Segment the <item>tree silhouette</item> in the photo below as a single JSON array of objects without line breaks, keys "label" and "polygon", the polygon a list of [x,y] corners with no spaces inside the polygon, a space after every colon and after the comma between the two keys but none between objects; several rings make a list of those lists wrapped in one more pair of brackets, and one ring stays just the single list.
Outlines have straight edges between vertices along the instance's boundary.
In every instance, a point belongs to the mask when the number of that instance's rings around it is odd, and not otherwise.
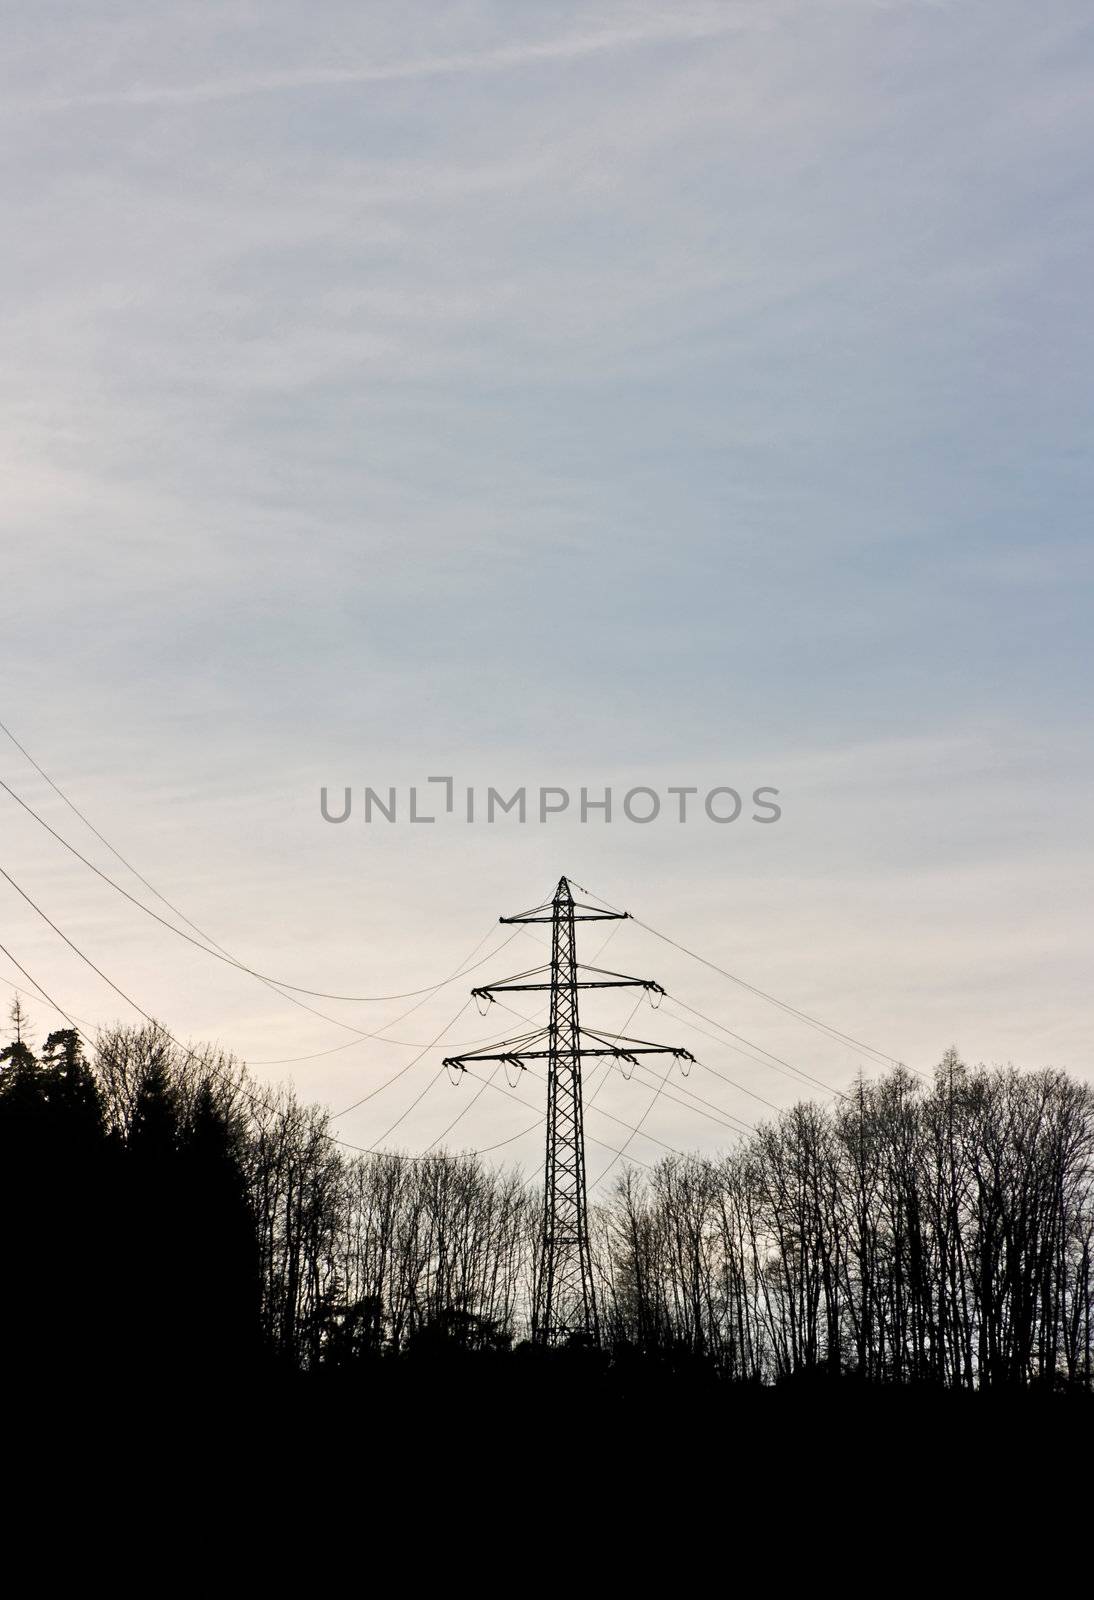
[{"label": "tree silhouette", "polygon": [[670,1155],[642,1174],[627,1168],[592,1209],[591,1232],[602,1327],[612,1352],[528,1352],[524,1345],[537,1266],[538,1199],[519,1173],[486,1167],[475,1155],[348,1154],[330,1138],[326,1113],[285,1091],[255,1097],[239,1064],[210,1049],[184,1050],[155,1026],[105,1029],[88,1055],[75,1028],[53,1031],[37,1054],[22,1005],[11,1008],[12,1038],[0,1051],[0,1244],[4,1260],[0,1360],[9,1383],[37,1374],[143,1397],[236,1382],[272,1362],[278,1371],[327,1373],[333,1381],[428,1383],[429,1370],[514,1374],[544,1384],[568,1362],[581,1364],[582,1383],[707,1382],[904,1388],[1011,1394],[1027,1388],[1091,1392],[1094,1337],[1094,1090],[1058,1071],[972,1068],[948,1051],[929,1084],[900,1069],[872,1082],[862,1079],[832,1105],[792,1105],[723,1156]]}]

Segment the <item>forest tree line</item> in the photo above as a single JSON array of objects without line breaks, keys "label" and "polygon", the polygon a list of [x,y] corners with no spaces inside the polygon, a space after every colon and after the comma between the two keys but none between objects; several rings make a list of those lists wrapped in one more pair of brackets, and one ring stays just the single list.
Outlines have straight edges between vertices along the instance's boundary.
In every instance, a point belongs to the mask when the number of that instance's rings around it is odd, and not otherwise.
[{"label": "forest tree line", "polygon": [[[536,1283],[541,1193],[525,1174],[464,1154],[359,1153],[335,1142],[324,1109],[254,1084],[240,1064],[212,1048],[185,1050],[154,1026],[109,1028],[87,1046],[74,1029],[57,1030],[36,1050],[17,1002],[10,1043],[0,1052],[0,1199],[5,1259],[4,1358],[76,1374],[90,1367],[116,1378],[240,1373],[260,1366],[307,1372],[356,1369],[396,1354],[448,1347],[504,1353],[526,1340]],[[812,1374],[973,1390],[1029,1385],[1091,1389],[1091,1257],[1094,1244],[1094,1090],[1061,1071],[970,1068],[949,1051],[929,1082],[899,1068],[824,1105],[805,1101],[774,1117],[722,1156],[669,1156],[645,1172],[630,1166],[590,1211],[602,1343],[664,1365],[697,1364],[725,1379],[765,1383]]]}]

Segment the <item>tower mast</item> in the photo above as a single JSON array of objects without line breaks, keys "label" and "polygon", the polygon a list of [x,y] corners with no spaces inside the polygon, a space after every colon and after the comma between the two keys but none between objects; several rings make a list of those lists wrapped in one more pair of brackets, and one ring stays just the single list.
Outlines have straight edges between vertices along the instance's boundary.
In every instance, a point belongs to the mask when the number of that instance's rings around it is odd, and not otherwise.
[{"label": "tower mast", "polygon": [[628,915],[575,902],[568,879],[561,877],[552,900],[529,911],[499,919],[502,924],[550,923],[552,932],[550,965],[472,990],[474,996],[492,1001],[502,992],[549,991],[548,1028],[465,1055],[446,1058],[445,1066],[464,1071],[471,1062],[507,1062],[523,1069],[526,1060],[547,1059],[547,1117],[542,1234],[533,1316],[533,1339],[542,1344],[599,1343],[599,1330],[588,1229],[582,1093],[582,1059],[609,1056],[633,1061],[638,1054],[670,1054],[679,1059],[693,1060],[688,1050],[599,1034],[581,1027],[577,992],[582,989],[638,987],[659,995],[664,992],[656,982],[582,966],[577,959],[575,924],[580,921],[625,920]]}]

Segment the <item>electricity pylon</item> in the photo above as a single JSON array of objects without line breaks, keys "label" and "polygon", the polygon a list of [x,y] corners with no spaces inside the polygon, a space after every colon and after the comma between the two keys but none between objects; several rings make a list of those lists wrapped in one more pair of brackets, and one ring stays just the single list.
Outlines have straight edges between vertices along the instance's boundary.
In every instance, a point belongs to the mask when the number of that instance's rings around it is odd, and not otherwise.
[{"label": "electricity pylon", "polygon": [[635,1063],[640,1054],[669,1054],[686,1062],[694,1059],[687,1050],[582,1029],[578,1009],[578,990],[633,987],[661,996],[665,991],[655,982],[581,965],[576,956],[575,922],[622,920],[628,915],[575,902],[567,879],[562,877],[551,901],[518,915],[498,919],[503,924],[550,923],[552,931],[551,964],[472,990],[474,998],[492,1001],[503,992],[550,991],[548,1028],[497,1043],[481,1051],[445,1058],[445,1067],[465,1071],[471,1062],[501,1062],[524,1071],[527,1060],[547,1060],[547,1128],[541,1251],[533,1312],[533,1340],[543,1344],[600,1342],[588,1232],[581,1071],[584,1057],[615,1057]]}]

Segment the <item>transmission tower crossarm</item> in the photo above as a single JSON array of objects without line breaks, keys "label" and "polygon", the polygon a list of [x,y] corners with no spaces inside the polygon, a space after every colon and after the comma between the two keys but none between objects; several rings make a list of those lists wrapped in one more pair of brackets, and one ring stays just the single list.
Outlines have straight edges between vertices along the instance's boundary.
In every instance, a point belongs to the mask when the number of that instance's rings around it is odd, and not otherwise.
[{"label": "transmission tower crossarm", "polygon": [[[568,921],[579,921],[630,920],[630,913],[613,911],[574,901],[568,881],[564,877],[559,883],[559,892],[564,890]],[[558,892],[552,900],[530,910],[513,915],[499,917],[499,923],[508,925],[527,923],[553,923],[556,915],[556,904]]]},{"label": "transmission tower crossarm", "polygon": [[[643,1051],[670,1054],[678,1058],[694,1062],[695,1058],[685,1047],[656,1044],[656,1042],[642,1039],[634,1039],[624,1035],[603,1034],[588,1028],[581,1028],[581,1037],[594,1039],[600,1045],[614,1044],[629,1050],[641,1049]],[[594,1054],[583,1043],[581,1047],[581,1054]]]},{"label": "transmission tower crossarm", "polygon": [[[592,980],[578,979],[572,986],[577,989],[598,989],[638,987],[652,993],[665,996],[665,989],[655,981],[608,972],[576,964],[575,971],[597,972],[600,976]],[[536,969],[535,971],[474,988],[471,992],[473,997],[492,999],[494,992],[518,992],[549,991],[552,987],[552,981],[540,982],[528,982],[524,979],[538,976],[539,972],[551,969]]]},{"label": "transmission tower crossarm", "polygon": [[695,1062],[695,1057],[685,1050],[666,1046],[636,1044],[625,1047],[617,1046],[607,1046],[592,1048],[582,1047],[581,1053],[582,1057],[598,1057],[611,1056],[626,1059],[643,1054],[668,1054],[675,1058]]},{"label": "transmission tower crossarm", "polygon": [[[611,913],[603,912],[591,907],[587,907],[575,912],[573,921],[630,920],[630,913]],[[554,920],[550,914],[524,914],[519,916],[499,917],[499,923],[507,925],[516,924],[542,923],[549,924]]]},{"label": "transmission tower crossarm", "polygon": [[528,1047],[548,1039],[548,1029],[541,1029],[534,1032],[499,1041],[483,1049],[446,1057],[442,1061],[442,1067],[463,1070],[464,1063],[473,1063],[507,1061],[519,1061],[519,1056],[530,1053]]},{"label": "transmission tower crossarm", "polygon": [[[660,1054],[691,1062],[696,1059],[688,1049],[622,1036],[602,1036],[587,1029],[580,1029],[576,1053],[580,1058],[614,1056],[626,1059],[639,1054]],[[549,1059],[552,1054],[547,1029],[538,1034],[501,1042],[487,1051],[477,1051],[444,1058],[442,1067],[464,1071],[466,1063],[502,1062],[518,1065],[525,1060]],[[589,1046],[580,1041],[587,1037],[596,1041],[595,1046]],[[542,1042],[546,1044],[546,1048],[528,1048]]]},{"label": "transmission tower crossarm", "polygon": [[[552,1054],[550,1048],[535,1050],[526,1050],[480,1055],[445,1058],[441,1064],[446,1068],[464,1070],[465,1063],[506,1062],[517,1065],[527,1060],[550,1059]],[[674,1047],[649,1045],[636,1045],[624,1047],[599,1046],[594,1048],[582,1047],[580,1052],[581,1058],[613,1056],[624,1059],[640,1054],[669,1054],[675,1057],[694,1062],[695,1058],[688,1052]]]}]

